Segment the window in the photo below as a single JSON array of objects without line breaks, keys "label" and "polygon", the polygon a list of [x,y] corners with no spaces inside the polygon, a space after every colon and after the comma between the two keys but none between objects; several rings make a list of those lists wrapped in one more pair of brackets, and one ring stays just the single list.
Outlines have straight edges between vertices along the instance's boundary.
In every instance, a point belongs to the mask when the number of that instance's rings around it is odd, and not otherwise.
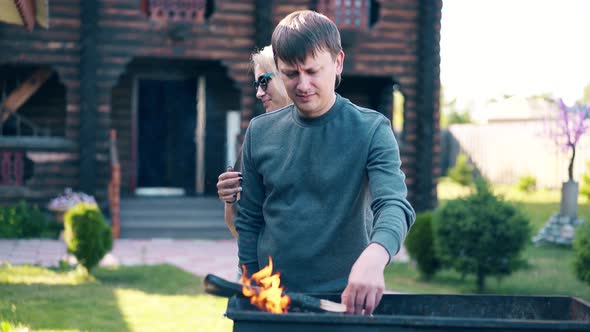
[{"label": "window", "polygon": [[339,29],[361,30],[365,30],[368,28],[374,23],[376,15],[375,9],[378,9],[378,3],[374,0],[318,0],[317,11],[327,16],[335,22]]},{"label": "window", "polygon": [[142,0],[141,5],[142,11],[152,20],[164,22],[185,22],[202,23],[210,16],[213,11],[213,1],[209,0]]}]

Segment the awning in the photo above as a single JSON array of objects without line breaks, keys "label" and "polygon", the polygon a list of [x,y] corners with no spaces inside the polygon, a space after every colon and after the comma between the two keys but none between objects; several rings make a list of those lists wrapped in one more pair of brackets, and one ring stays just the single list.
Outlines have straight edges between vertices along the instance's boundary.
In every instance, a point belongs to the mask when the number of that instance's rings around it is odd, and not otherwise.
[{"label": "awning", "polygon": [[31,32],[36,24],[44,28],[49,28],[49,23],[48,0],[0,0],[0,22],[3,22],[25,26]]}]

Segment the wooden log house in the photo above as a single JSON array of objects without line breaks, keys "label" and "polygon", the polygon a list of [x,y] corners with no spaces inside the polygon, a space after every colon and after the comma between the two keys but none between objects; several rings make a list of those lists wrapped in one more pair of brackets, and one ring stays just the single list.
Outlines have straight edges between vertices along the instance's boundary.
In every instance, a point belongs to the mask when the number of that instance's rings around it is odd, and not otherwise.
[{"label": "wooden log house", "polygon": [[403,130],[397,133],[411,201],[418,211],[431,208],[436,204],[435,187],[439,173],[439,41],[442,0],[58,0],[48,0],[49,29],[0,23],[0,104],[2,112],[2,127],[0,139],[0,204],[10,204],[23,199],[43,205],[67,187],[93,194],[102,202],[106,202],[110,176],[109,132],[113,128],[117,131],[122,196],[134,196],[138,189],[154,187],[179,188],[187,195],[216,195],[216,178],[235,155],[236,134],[243,134],[251,118],[264,111],[256,101],[249,67],[249,55],[256,48],[269,44],[274,25],[293,10],[314,9],[334,19],[341,31],[346,58],[342,84],[337,91],[359,105],[375,109],[392,119],[394,90],[402,91],[404,98]]}]

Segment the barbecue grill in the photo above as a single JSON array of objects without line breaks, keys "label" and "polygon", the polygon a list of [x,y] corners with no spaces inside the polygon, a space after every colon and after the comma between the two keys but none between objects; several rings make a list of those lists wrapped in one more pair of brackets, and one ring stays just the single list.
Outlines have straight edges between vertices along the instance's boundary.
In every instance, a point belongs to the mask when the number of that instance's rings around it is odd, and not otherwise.
[{"label": "barbecue grill", "polygon": [[[234,321],[234,332],[289,331],[320,331],[324,332],[337,331],[373,332],[378,331],[422,331],[506,331],[513,332],[536,331],[590,331],[590,305],[576,297],[554,296],[462,295],[429,295],[385,294],[373,316],[353,315],[314,311],[293,307],[285,314],[273,314],[260,311],[249,303],[249,299],[239,296],[230,297],[225,315]],[[339,302],[341,294],[309,294],[321,298]]]}]

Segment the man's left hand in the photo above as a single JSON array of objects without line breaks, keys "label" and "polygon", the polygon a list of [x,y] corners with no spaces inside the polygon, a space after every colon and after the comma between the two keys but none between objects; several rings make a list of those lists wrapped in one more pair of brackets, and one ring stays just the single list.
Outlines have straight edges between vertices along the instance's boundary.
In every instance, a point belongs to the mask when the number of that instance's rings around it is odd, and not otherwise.
[{"label": "man's left hand", "polygon": [[384,268],[388,263],[390,258],[388,253],[385,248],[376,243],[371,243],[361,254],[352,267],[349,277],[347,286],[342,294],[341,299],[342,303],[347,306],[347,313],[362,314],[364,308],[364,314],[371,315],[380,302],[385,288],[384,279]]}]

